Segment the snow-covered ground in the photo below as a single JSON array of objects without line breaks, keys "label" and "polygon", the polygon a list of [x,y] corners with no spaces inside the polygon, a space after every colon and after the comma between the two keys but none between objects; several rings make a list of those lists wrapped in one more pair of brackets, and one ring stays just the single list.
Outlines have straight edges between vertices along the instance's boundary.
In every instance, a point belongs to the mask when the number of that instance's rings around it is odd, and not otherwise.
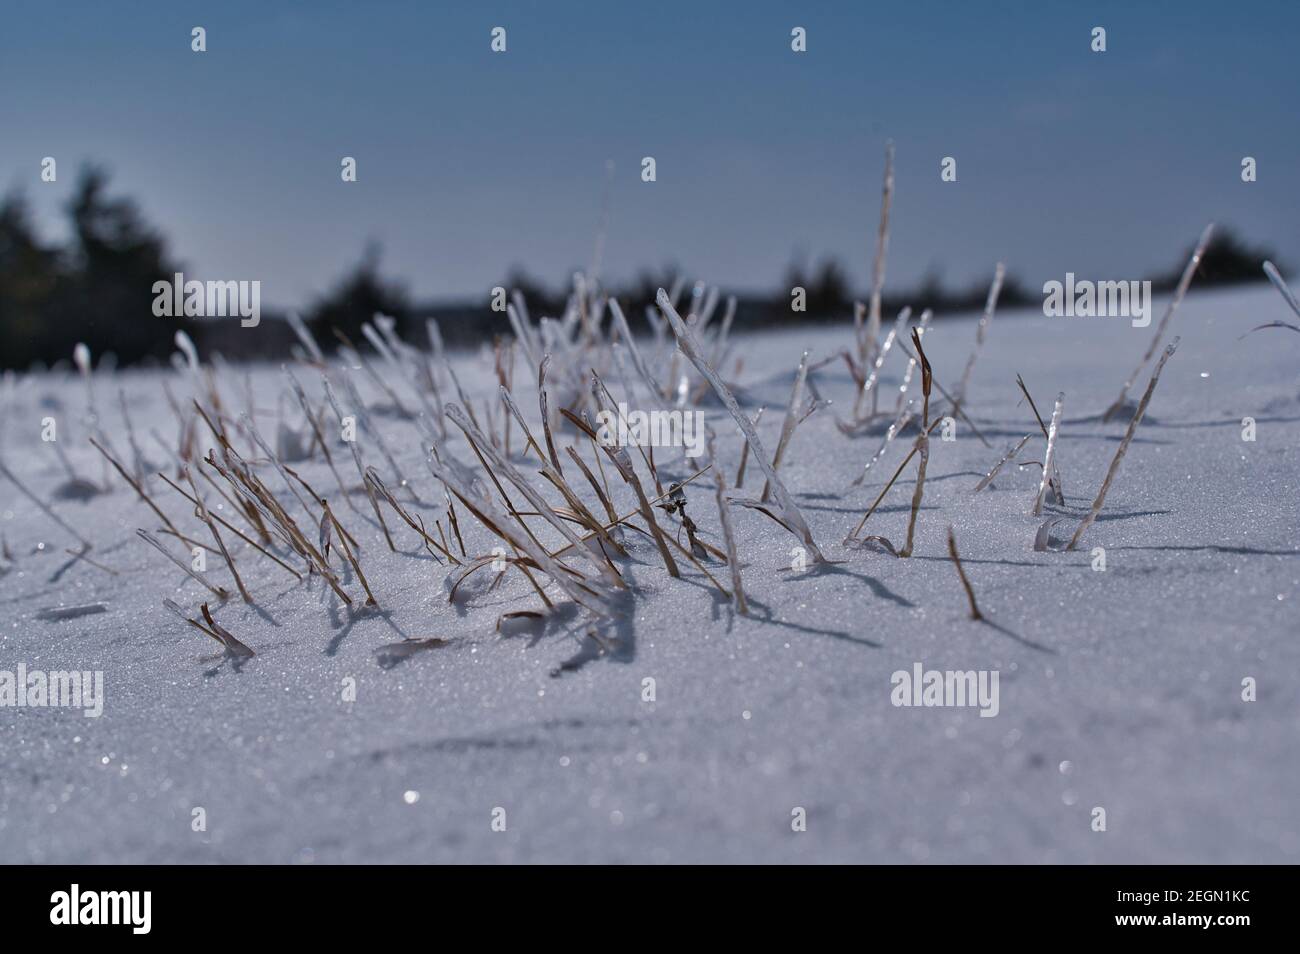
[{"label": "snow-covered ground", "polygon": [[[489,592],[490,570],[471,577],[471,599],[449,603],[443,567],[388,510],[398,554],[387,549],[362,494],[334,510],[356,538],[381,611],[348,614],[318,578],[302,584],[243,544],[231,548],[257,603],[214,606],[217,621],[257,653],[239,667],[161,605],[168,598],[193,614],[207,593],[135,535],[161,522],[115,474],[107,495],[57,500],[66,471],[41,435],[43,417],[57,418],[59,441],[79,474],[103,484],[103,466],[82,425],[85,391],[75,374],[21,377],[4,392],[3,459],[14,475],[95,545],[89,556],[117,575],[66,554],[77,542],[0,477],[0,527],[13,560],[0,562],[0,670],[103,670],[103,716],[68,708],[0,707],[0,862],[1288,862],[1300,855],[1300,593],[1300,390],[1300,337],[1276,328],[1237,340],[1250,326],[1289,317],[1281,298],[1267,286],[1191,294],[1172,323],[1181,338],[1100,517],[1075,552],[1035,552],[1037,467],[1008,467],[988,491],[971,490],[1011,442],[1037,428],[1014,383],[1020,372],[1045,416],[1066,392],[1058,455],[1068,506],[1055,534],[1069,536],[1098,489],[1125,425],[1098,421],[1154,332],[1118,319],[1049,319],[1036,312],[998,313],[973,376],[968,409],[991,449],[960,424],[953,442],[934,440],[912,559],[840,545],[905,455],[913,434],[898,439],[861,486],[845,491],[881,438],[842,436],[833,419],[852,407],[852,384],[842,361],[814,373],[819,393],[835,401],[798,428],[780,471],[834,568],[792,571],[793,538],[758,511],[732,508],[753,616],[740,618],[693,566],[673,581],[644,536],[624,534],[629,583],[598,654],[580,614],[563,608],[539,630],[499,635],[499,615],[541,603],[516,572]],[[820,326],[738,337],[739,385],[771,453],[802,350],[817,361],[851,344],[850,327]],[[174,474],[152,429],[174,446],[177,427],[156,371],[95,376],[104,429],[127,454],[115,385],[122,384],[145,458]],[[913,668],[999,671],[999,713],[891,705],[891,674]],[[360,374],[356,381],[430,515],[438,495],[411,422],[379,411],[383,396]],[[973,320],[939,320],[924,341],[940,384],[955,385],[975,337]],[[909,466],[863,532],[904,538],[915,469]],[[722,545],[710,476],[688,485],[688,510],[711,544]],[[277,367],[252,369],[259,426],[273,435],[282,379]],[[474,352],[455,364],[476,405],[496,393],[489,359]],[[950,523],[987,623],[972,622],[945,541]],[[150,492],[187,535],[205,533],[182,498],[155,477]],[[742,442],[723,410],[706,405],[731,478]],[[378,646],[431,636],[451,642],[380,666]],[[521,368],[515,394],[537,428],[535,387]],[[244,408],[240,370],[219,375],[233,412]],[[294,465],[318,489],[334,485],[320,458]],[[471,556],[495,543],[461,511]],[[101,603],[105,612],[44,620],[41,611]],[[209,577],[232,585],[220,558],[209,558]],[[607,466],[622,513],[633,499]],[[183,401],[190,383],[170,369],[165,376]],[[895,352],[884,368],[891,389],[903,368]],[[746,488],[756,495],[763,478],[751,459]],[[300,367],[302,382],[319,399],[319,376]],[[1042,461],[1041,434],[1018,457]],[[663,467],[683,477],[695,464],[673,458]],[[1255,418],[1257,440],[1243,441],[1243,417]],[[1257,701],[1242,701],[1245,678],[1257,680]],[[1092,548],[1105,547],[1105,571],[1093,570]],[[387,475],[385,460],[369,445],[366,459]],[[1105,808],[1106,831],[1093,831],[1094,808]],[[794,809],[806,810],[806,831],[793,831]],[[460,461],[474,461],[463,441],[451,442]]]}]

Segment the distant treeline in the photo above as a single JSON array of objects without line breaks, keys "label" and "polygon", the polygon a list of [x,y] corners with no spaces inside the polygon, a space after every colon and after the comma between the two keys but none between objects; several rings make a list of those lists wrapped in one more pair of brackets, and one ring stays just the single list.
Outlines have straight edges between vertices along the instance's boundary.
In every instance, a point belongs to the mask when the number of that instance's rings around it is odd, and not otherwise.
[{"label": "distant treeline", "polygon": [[[153,315],[153,285],[181,271],[160,233],[144,221],[134,201],[108,196],[106,174],[92,167],[82,173],[66,210],[72,229],[66,245],[47,244],[36,233],[25,200],[15,192],[0,200],[0,367],[22,369],[69,359],[77,342],[84,342],[96,357],[112,353],[120,364],[167,360],[176,328],[184,328],[205,352],[215,350],[230,358],[280,359],[287,356],[294,338],[283,316],[264,310],[257,329],[243,329],[235,319],[161,319]],[[299,310],[324,348],[332,348],[344,339],[361,343],[361,325],[379,312],[394,317],[404,339],[425,343],[425,319],[435,318],[448,345],[471,344],[511,332],[506,314],[490,310],[488,295],[475,302],[415,303],[400,282],[382,275],[378,247],[370,245],[357,265],[328,292]],[[736,327],[753,328],[792,322],[843,321],[852,317],[855,300],[865,300],[865,291],[853,288],[843,267],[831,258],[812,266],[792,265],[777,292],[738,295]],[[882,310],[889,316],[908,304],[917,312],[930,307],[940,316],[983,308],[988,281],[951,289],[933,272],[912,288],[885,287]],[[1269,249],[1250,247],[1228,229],[1220,229],[1204,257],[1197,286],[1260,281],[1262,260],[1274,257]],[[533,318],[562,315],[571,289],[548,285],[515,268],[500,284],[521,293]],[[644,310],[660,287],[671,287],[677,274],[665,269],[612,289],[634,327],[645,327]],[[1008,273],[999,300],[1004,307],[1039,303],[1042,296]],[[1150,277],[1157,292],[1173,288],[1190,253],[1189,247],[1168,272]],[[791,311],[791,288],[805,289],[806,312]]]}]

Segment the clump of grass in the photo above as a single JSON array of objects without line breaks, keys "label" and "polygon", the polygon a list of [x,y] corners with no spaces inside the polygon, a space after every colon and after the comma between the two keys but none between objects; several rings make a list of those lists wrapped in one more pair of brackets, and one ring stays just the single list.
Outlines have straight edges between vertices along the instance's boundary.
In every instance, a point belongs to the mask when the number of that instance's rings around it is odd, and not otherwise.
[{"label": "clump of grass", "polygon": [[697,338],[678,314],[664,289],[659,288],[656,301],[671,326],[680,350],[710,384],[739,427],[751,446],[756,459],[767,475],[768,481],[785,526],[801,540],[818,563],[828,562],[819,548],[801,512],[770,462],[754,427],[741,411],[734,397],[714,368],[709,365],[703,356]]},{"label": "clump of grass", "polygon": [[[676,578],[680,576],[680,571],[666,543],[670,538],[663,533],[654,516],[653,508],[636,474],[630,457],[622,447],[608,446],[597,441],[597,445],[609,458],[620,476],[633,492],[636,498],[639,511],[657,548],[670,576]],[[595,440],[595,433],[589,426],[566,408],[560,410],[563,415]]]},{"label": "clump of grass", "polygon": [[[484,435],[468,418],[459,406],[453,403],[447,406],[447,414],[450,420],[460,428],[488,471],[498,470],[513,484],[543,518],[548,522],[571,544],[579,550],[611,585],[621,589],[625,584],[606,559],[603,563],[594,553],[579,541],[578,537],[564,520],[559,517],[543,497],[506,457],[502,451],[485,443]],[[559,475],[554,475],[558,485],[567,492],[566,496],[580,505],[577,497]],[[598,526],[592,517],[590,521],[592,526]]]},{"label": "clump of grass", "polygon": [[876,348],[874,360],[858,393],[854,411],[855,418],[854,425],[849,425],[848,429],[861,422],[864,418],[861,413],[861,404],[869,393],[872,398],[872,408],[865,418],[869,421],[875,417],[878,404],[877,385],[880,379],[880,373],[888,354],[896,339],[900,338],[906,329],[911,313],[910,307],[904,307],[896,320],[895,325],[886,336],[885,341]]},{"label": "clump of grass", "polygon": [[[932,376],[930,365],[921,345],[920,335],[913,328],[912,336],[922,369],[923,404],[921,429],[911,451],[898,468],[867,511],[857,526],[845,539],[846,544],[860,543],[868,540],[882,544],[889,552],[901,558],[911,557],[915,527],[922,499],[929,453],[929,435],[942,419],[929,422],[929,403],[931,394]],[[912,458],[919,454],[920,458],[910,512],[905,545],[899,549],[886,538],[875,536],[859,541],[858,536],[867,521]]]},{"label": "clump of grass", "polygon": [[483,526],[517,552],[529,558],[530,563],[519,562],[522,571],[529,564],[547,573],[572,601],[598,616],[604,616],[608,611],[604,592],[579,572],[559,562],[527,532],[521,533],[511,526],[511,521],[498,511],[488,495],[475,489],[473,477],[449,459],[445,461],[429,460],[428,465],[431,471]]},{"label": "clump of grass", "polygon": [[1083,534],[1093,523],[1103,507],[1105,498],[1131,441],[1145,413],[1164,366],[1170,357],[1174,354],[1180,340],[1176,336],[1173,341],[1166,349],[1155,368],[1144,393],[1111,462],[1104,480],[1089,512],[1080,523],[1067,546],[1066,550],[1073,550]]},{"label": "clump of grass", "polygon": [[[297,523],[265,485],[228,444],[224,449],[227,466],[222,467],[211,454],[206,460],[207,464],[226,480],[239,497],[255,507],[289,548],[307,561],[310,571],[319,572],[339,598],[348,606],[353,605],[353,599],[344,589],[329,564],[326,556],[312,544]],[[336,521],[331,521],[331,530],[336,524],[343,535],[347,534]],[[319,523],[316,517],[308,512],[314,523]]]}]

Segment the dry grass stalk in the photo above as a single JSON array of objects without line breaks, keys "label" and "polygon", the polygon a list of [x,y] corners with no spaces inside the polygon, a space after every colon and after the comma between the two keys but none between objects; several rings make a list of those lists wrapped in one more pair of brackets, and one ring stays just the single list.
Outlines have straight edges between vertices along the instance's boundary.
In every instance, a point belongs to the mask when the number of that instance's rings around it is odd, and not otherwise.
[{"label": "dry grass stalk", "polygon": [[[365,432],[372,435],[383,456],[391,469],[398,486],[407,486],[409,491],[409,483],[402,472],[388,446],[381,429],[374,425],[364,401],[358,391],[350,374],[345,373],[341,376],[344,388],[355,410],[357,418]],[[413,489],[411,493],[414,500]]]},{"label": "dry grass stalk", "polygon": [[225,479],[240,500],[257,511],[265,519],[268,529],[278,536],[283,544],[290,550],[308,559],[306,551],[298,544],[296,530],[286,525],[292,520],[281,518],[278,502],[264,503],[262,493],[255,478],[250,474],[245,477],[242,461],[236,456],[228,458],[229,469],[223,468],[216,460],[214,454],[210,452],[209,457],[204,459],[205,463]]},{"label": "dry grass stalk", "polygon": [[[1032,397],[1025,384],[1021,375],[1017,374],[1017,384],[1028,402],[1045,439],[1049,437],[1048,429],[1041,416]],[[1050,485],[1056,498],[1056,502],[1060,505],[1066,505],[1059,470],[1059,466],[1053,461],[1050,473]]]},{"label": "dry grass stalk", "polygon": [[251,657],[255,655],[254,651],[235,637],[227,630],[215,621],[210,611],[207,603],[203,603],[200,608],[204,619],[212,631],[230,654],[236,657]]},{"label": "dry grass stalk", "polygon": [[[1300,302],[1287,284],[1274,264],[1270,261],[1264,261],[1263,270],[1270,281],[1279,292],[1295,314],[1300,317]],[[1289,324],[1285,327],[1294,327]]]},{"label": "dry grass stalk", "polygon": [[1191,256],[1186,265],[1173,295],[1146,351],[1138,364],[1126,380],[1117,399],[1103,415],[1103,421],[1108,421],[1124,407],[1129,392],[1143,368],[1150,362],[1166,332],[1167,327],[1185,295],[1212,236],[1214,224],[1210,223],[1203,231]]},{"label": "dry grass stalk", "polygon": [[[430,536],[424,528],[423,522],[406,511],[383,482],[374,468],[370,466],[367,470],[366,476],[380,497],[387,502],[409,527],[422,537],[427,549],[440,551],[450,559],[454,561],[452,554],[441,544]],[[434,553],[435,558],[441,563],[441,559]]]},{"label": "dry grass stalk", "polygon": [[[113,576],[119,576],[120,572],[92,559],[87,555],[88,551],[84,548],[80,550],[73,550],[70,548],[65,548],[64,552],[73,557],[77,560],[81,560],[96,568],[108,573]],[[7,543],[0,547],[6,560],[12,561],[12,554],[8,552]]]},{"label": "dry grass stalk", "polygon": [[673,307],[665,291],[661,287],[657,295],[657,302],[668,320],[682,352],[702,376],[707,379],[751,445],[756,459],[765,472],[773,495],[784,519],[819,564],[827,562],[819,548],[804,518],[787,489],[772,466],[754,427],[741,411],[734,397],[714,368],[704,359],[697,339]]},{"label": "dry grass stalk", "polygon": [[[195,461],[198,472],[211,487],[238,513],[245,519],[264,544],[268,545],[272,542],[270,534],[258,511],[250,505],[231,496],[202,466],[204,460],[200,458]],[[159,471],[158,475],[174,487],[178,486]],[[178,461],[178,479],[185,468],[184,463]],[[228,528],[234,530],[227,522],[221,521]]]},{"label": "dry grass stalk", "polygon": [[148,468],[142,451],[138,443],[126,401],[125,390],[119,386],[118,391],[120,410],[127,433],[128,444],[132,452],[133,463],[137,480],[143,482]]},{"label": "dry grass stalk", "polygon": [[1064,399],[1064,392],[1060,392],[1056,400],[1050,426],[1048,431],[1047,442],[1042,474],[1039,487],[1032,510],[1032,516],[1041,516],[1042,508],[1055,466],[1055,455]]},{"label": "dry grass stalk", "polygon": [[[790,399],[771,466],[774,471],[778,469],[787,446],[798,422],[797,416],[802,399],[808,373],[808,360],[809,354],[806,350],[802,354],[793,385]],[[770,480],[765,484],[759,499],[764,502],[768,499],[770,492]]]},{"label": "dry grass stalk", "polygon": [[[942,385],[938,378],[932,373],[932,387],[950,404],[951,414],[965,422],[972,432],[981,442],[986,447],[993,447],[962,408],[960,401],[955,399]],[[902,353],[908,356],[912,360],[916,360],[913,352],[903,342],[899,341],[895,344]]]},{"label": "dry grass stalk", "polygon": [[910,400],[899,412],[896,418],[890,425],[880,446],[872,457],[868,460],[859,476],[851,483],[851,487],[860,486],[864,481],[867,474],[885,453],[889,445],[897,435],[907,426],[913,416],[912,403]]},{"label": "dry grass stalk", "polygon": [[869,372],[858,393],[855,403],[855,421],[863,419],[860,410],[862,401],[869,393],[872,398],[872,407],[866,418],[874,418],[878,405],[878,392],[877,385],[880,379],[880,373],[887,356],[895,341],[901,337],[907,326],[911,313],[910,307],[903,307],[893,327],[877,350]]},{"label": "dry grass stalk", "polygon": [[298,491],[288,474],[285,466],[280,460],[278,455],[263,438],[253,422],[247,415],[243,415],[240,419],[244,432],[249,435],[257,446],[271,463],[292,495],[296,498],[305,511],[310,513],[311,509],[307,502]]},{"label": "dry grass stalk", "polygon": [[[640,506],[618,517],[613,518],[601,528],[607,531],[621,525],[633,526],[627,522],[641,513]],[[693,481],[709,470],[712,465],[708,465],[679,482],[674,487],[681,488]],[[552,557],[559,557],[572,548],[568,544],[550,553]],[[670,491],[653,498],[649,502],[653,505],[669,495]],[[588,533],[581,538],[584,543],[593,538],[594,533]],[[718,555],[716,551],[711,548],[711,551]]]},{"label": "dry grass stalk", "polygon": [[860,324],[858,347],[859,365],[865,367],[879,332],[889,237],[890,216],[894,186],[894,145],[891,141],[886,143],[884,175],[883,179],[881,212],[877,236],[877,242],[872,274],[872,287],[869,306],[867,335],[862,335]]},{"label": "dry grass stalk", "polygon": [[922,373],[923,406],[922,419],[922,433],[918,436],[916,448],[919,455],[916,482],[909,515],[906,542],[898,554],[900,558],[909,558],[913,552],[914,532],[923,496],[923,492],[929,456],[929,403],[931,392],[932,375],[930,365],[921,345],[921,339],[913,328],[913,342],[921,363]]},{"label": "dry grass stalk", "polygon": [[548,393],[546,387],[546,374],[552,356],[548,353],[542,359],[538,367],[538,396],[542,425],[550,461],[557,474],[564,474],[556,450],[551,427],[551,414]]},{"label": "dry grass stalk", "polygon": [[229,598],[230,593],[223,588],[212,583],[203,575],[170,552],[157,540],[145,530],[141,528],[136,531],[140,538],[154,547],[189,576],[201,584],[223,601]]},{"label": "dry grass stalk", "polygon": [[988,328],[992,321],[1005,276],[1005,264],[999,261],[995,268],[995,275],[988,294],[984,311],[977,327],[976,343],[969,357],[956,392],[957,396],[954,407],[965,402],[967,390],[974,366],[986,339]]},{"label": "dry grass stalk", "polygon": [[[358,476],[362,482],[369,502],[391,551],[396,552],[396,548],[369,483],[365,479],[365,469],[360,451],[355,440],[347,442],[349,446]],[[328,378],[322,375],[325,393],[341,429],[344,427],[344,417]]]},{"label": "dry grass stalk", "polygon": [[184,476],[192,489],[196,515],[202,522],[206,524],[230,570],[243,600],[247,603],[254,602],[247,590],[238,572],[233,559],[226,547],[206,506],[189,470],[185,469]]},{"label": "dry grass stalk", "polygon": [[395,333],[395,319],[381,314],[376,314],[373,325],[366,323],[362,325],[362,332],[400,378],[404,378],[420,402],[425,414],[433,416],[434,410],[430,405],[418,380],[418,369],[422,366],[412,348],[399,340]]},{"label": "dry grass stalk", "polygon": [[353,550],[347,543],[347,533],[334,515],[326,500],[322,498],[320,502],[324,512],[324,519],[329,521],[338,532],[340,548],[354,569],[363,588],[367,595],[366,606],[378,606],[377,602]]},{"label": "dry grass stalk", "polygon": [[[742,448],[741,457],[737,470],[735,482],[736,489],[743,488],[747,464],[750,453],[750,446],[747,437]],[[751,421],[751,425],[756,429],[766,407],[760,407]]]},{"label": "dry grass stalk", "polygon": [[974,488],[973,492],[977,493],[989,486],[997,475],[1005,465],[1030,439],[1033,435],[1027,434],[1016,443],[1009,446],[1007,451]]},{"label": "dry grass stalk", "polygon": [[742,584],[740,561],[738,557],[730,512],[725,498],[726,492],[725,476],[721,467],[717,465],[714,436],[711,428],[708,433],[708,449],[715,479],[715,499],[732,582],[732,598],[736,612],[742,615],[748,615],[748,608]]},{"label": "dry grass stalk", "polygon": [[[545,454],[533,435],[513,399],[511,391],[507,386],[501,384],[500,391],[500,396],[510,415],[514,417],[526,440],[525,454],[531,448],[541,462],[546,463]],[[507,456],[509,451],[507,441]]]},{"label": "dry grass stalk", "polygon": [[73,537],[87,549],[91,548],[91,544],[79,533],[54,512],[51,508],[32,493],[8,468],[0,459],[0,472],[25,496],[54,522]]},{"label": "dry grass stalk", "polygon": [[[1266,275],[1295,313],[1300,317],[1300,303],[1283,278],[1271,261],[1265,261],[1262,266]],[[1300,333],[1300,325],[1282,321],[1272,321],[1255,326],[1237,339],[1239,341],[1258,331],[1270,328],[1279,328],[1291,330]]]},{"label": "dry grass stalk", "polygon": [[89,442],[95,447],[160,519],[168,530],[175,536],[188,542],[188,538],[184,537],[148,494],[142,483],[136,480],[130,475],[126,471],[111,454],[93,438],[89,438]]},{"label": "dry grass stalk", "polygon": [[654,400],[662,401],[663,397],[633,337],[621,307],[616,299],[609,298],[609,307],[614,319],[614,325],[626,346],[638,375]]},{"label": "dry grass stalk", "polygon": [[1175,337],[1158,362],[1154,370],[1144,393],[1122,439],[1091,509],[1074,533],[1066,549],[1073,550],[1081,537],[1096,519],[1102,508],[1107,494],[1116,473],[1150,401],[1162,370],[1168,360],[1174,353],[1181,338]]},{"label": "dry grass stalk", "polygon": [[947,537],[949,555],[955,567],[969,603],[970,619],[977,621],[985,619],[978,607],[972,587],[966,575],[958,553],[954,531],[950,524]]},{"label": "dry grass stalk", "polygon": [[282,371],[286,376],[302,410],[312,430],[315,441],[320,447],[327,464],[336,480],[340,493],[351,507],[356,508],[347,497],[347,492],[340,475],[334,463],[332,454],[317,417],[313,412],[312,408],[301,385],[287,366],[282,366]]},{"label": "dry grass stalk", "polygon": [[291,328],[306,350],[306,357],[319,368],[325,368],[326,361],[314,337],[301,318],[296,312],[288,312],[287,319]]},{"label": "dry grass stalk", "polygon": [[[603,401],[608,401],[608,410],[616,414],[621,425],[630,433],[632,429],[618,403],[596,371],[590,369],[591,379],[590,391],[593,402],[598,412],[602,407]],[[633,442],[655,484],[656,492],[662,495],[663,489],[653,458],[653,444],[651,444],[649,456],[639,440]]]},{"label": "dry grass stalk", "polygon": [[860,531],[911,460],[919,452],[921,439],[926,436],[941,423],[943,419],[937,419],[924,431],[916,439],[911,450],[898,467],[872,504],[868,509],[854,531],[844,541],[848,543],[856,539]]},{"label": "dry grass stalk", "polygon": [[[898,391],[898,396],[895,407],[895,415],[901,414],[906,404],[910,403],[907,393],[918,363],[915,357],[908,352],[908,364]],[[932,310],[927,308],[922,313],[917,326],[918,335],[923,339],[933,316]],[[901,351],[906,351],[902,341],[897,341]]]},{"label": "dry grass stalk", "polygon": [[570,446],[565,449],[571,458],[579,468],[597,496],[605,510],[607,517],[612,521],[616,520],[615,513],[612,504],[593,474],[574,447]]},{"label": "dry grass stalk", "polygon": [[379,374],[372,364],[355,346],[349,337],[336,327],[331,329],[342,344],[340,351],[348,365],[360,366],[370,379],[385,395],[401,417],[408,418],[413,416],[383,376]]},{"label": "dry grass stalk", "polygon": [[[310,499],[314,501],[319,501],[325,498],[319,493],[303,478],[295,471],[291,468],[285,465],[284,470],[300,484],[307,493]],[[340,527],[349,544],[355,548],[360,550],[360,545],[352,535],[347,532],[345,528]],[[307,513],[311,513],[310,507]]]},{"label": "dry grass stalk", "polygon": [[[233,654],[236,654],[221,635],[215,630],[189,616],[173,601],[169,599],[164,599],[161,604],[176,615],[184,622],[203,633],[217,642],[225,649]],[[249,649],[246,655],[254,655]],[[247,649],[241,642],[237,644]]]}]

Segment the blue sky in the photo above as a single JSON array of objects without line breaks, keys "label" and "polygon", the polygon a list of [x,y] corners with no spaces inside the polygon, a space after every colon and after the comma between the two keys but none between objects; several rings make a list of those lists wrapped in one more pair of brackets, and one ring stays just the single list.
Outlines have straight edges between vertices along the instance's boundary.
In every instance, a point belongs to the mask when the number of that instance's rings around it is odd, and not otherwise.
[{"label": "blue sky", "polygon": [[[1066,272],[1129,279],[1171,265],[1210,219],[1229,224],[1300,265],[1300,73],[1295,55],[1300,3],[1042,3],[632,3],[34,2],[5,0],[0,15],[0,190],[22,189],[52,238],[81,163],[94,160],[110,169],[113,193],[133,196],[196,277],[261,280],[268,304],[300,305],[356,263],[368,239],[382,242],[384,267],[421,298],[483,296],[515,263],[553,284],[590,261],[607,158],[616,163],[604,274],[615,280],[670,263],[731,290],[776,289],[793,257],[839,257],[860,287],[869,279],[886,137],[897,143],[897,180],[889,284],[910,284],[931,267],[962,284],[987,276],[998,257],[1033,285]],[[1258,182],[1242,184],[1239,163],[1246,154],[1258,159]],[[43,156],[58,159],[59,182],[38,181]],[[340,181],[340,158],[357,158],[359,182]],[[508,52],[490,52],[489,30],[507,28]],[[640,159],[656,157],[658,182],[640,182]],[[208,53],[189,50],[193,26],[207,28]],[[808,30],[808,53],[789,50],[794,25]],[[1107,53],[1089,51],[1093,26],[1107,28]],[[940,159],[958,161],[958,182],[940,182]]]}]

